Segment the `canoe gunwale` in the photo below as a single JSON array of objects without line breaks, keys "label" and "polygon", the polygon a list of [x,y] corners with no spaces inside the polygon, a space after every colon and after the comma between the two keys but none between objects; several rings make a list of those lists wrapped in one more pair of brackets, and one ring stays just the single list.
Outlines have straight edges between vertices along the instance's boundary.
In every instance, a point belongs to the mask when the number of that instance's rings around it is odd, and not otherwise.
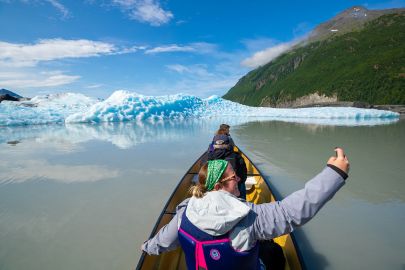
[{"label": "canoe gunwale", "polygon": [[[168,207],[175,194],[180,186],[186,178],[190,172],[195,166],[197,163],[201,161],[205,154],[205,151],[190,167],[178,183],[167,201],[160,214],[148,239],[150,239],[157,233],[157,229],[162,219],[165,214],[174,215],[175,215],[175,212],[165,212]],[[142,251],[142,254],[140,259],[136,267],[136,269],[141,269],[142,266],[144,261],[147,254],[145,251]],[[194,173],[197,174],[199,173]]]}]

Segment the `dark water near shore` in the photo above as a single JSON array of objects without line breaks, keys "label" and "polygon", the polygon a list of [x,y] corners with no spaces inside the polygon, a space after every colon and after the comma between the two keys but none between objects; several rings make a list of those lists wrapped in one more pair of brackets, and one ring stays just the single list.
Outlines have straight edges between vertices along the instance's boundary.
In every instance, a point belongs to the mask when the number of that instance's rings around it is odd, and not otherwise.
[{"label": "dark water near shore", "polygon": [[[0,269],[133,269],[141,253],[139,247],[148,236],[164,204],[182,175],[206,147],[220,121],[208,121],[136,125],[132,124],[100,125],[38,126],[0,129]],[[312,221],[296,231],[297,238],[307,265],[309,269],[404,269],[405,234],[401,231],[405,220],[405,191],[403,154],[405,150],[405,120],[390,125],[349,127],[311,125],[277,122],[255,122],[233,127],[232,134],[236,142],[269,178],[278,194],[284,196],[303,187],[304,183],[322,169],[334,146],[344,147],[352,166],[348,182]]]}]

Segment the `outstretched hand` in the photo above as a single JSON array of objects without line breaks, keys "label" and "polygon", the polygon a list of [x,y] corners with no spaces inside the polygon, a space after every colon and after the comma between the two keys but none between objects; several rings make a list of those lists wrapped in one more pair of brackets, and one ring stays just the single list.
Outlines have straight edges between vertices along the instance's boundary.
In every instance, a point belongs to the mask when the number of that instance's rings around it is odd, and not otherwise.
[{"label": "outstretched hand", "polygon": [[338,147],[336,149],[335,147],[336,155],[337,156],[334,156],[330,157],[327,163],[328,164],[333,165],[337,167],[343,171],[347,174],[349,171],[350,165],[346,155],[344,153],[343,149]]}]

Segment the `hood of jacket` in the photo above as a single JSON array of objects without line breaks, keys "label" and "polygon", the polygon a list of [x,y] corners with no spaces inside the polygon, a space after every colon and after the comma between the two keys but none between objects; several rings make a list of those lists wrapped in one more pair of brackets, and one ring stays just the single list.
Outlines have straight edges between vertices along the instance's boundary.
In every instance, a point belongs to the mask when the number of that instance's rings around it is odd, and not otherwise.
[{"label": "hood of jacket", "polygon": [[231,230],[241,220],[249,214],[250,208],[236,197],[233,195],[225,191],[211,191],[201,198],[192,197],[189,201],[186,211],[187,218],[197,227],[201,230],[211,235],[216,236],[225,234]]}]

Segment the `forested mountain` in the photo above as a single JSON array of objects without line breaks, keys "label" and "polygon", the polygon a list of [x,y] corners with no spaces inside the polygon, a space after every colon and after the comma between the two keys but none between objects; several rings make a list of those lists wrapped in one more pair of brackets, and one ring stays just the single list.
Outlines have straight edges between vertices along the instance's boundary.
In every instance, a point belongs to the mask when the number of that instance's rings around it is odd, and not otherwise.
[{"label": "forested mountain", "polygon": [[396,9],[381,11],[372,11],[367,19],[368,10],[356,7],[343,12],[327,22],[320,25],[314,30],[309,39],[281,55],[269,63],[250,72],[239,80],[237,84],[225,94],[224,98],[249,105],[281,107],[302,106],[314,103],[348,101],[358,101],[373,104],[405,104],[405,9]]}]

